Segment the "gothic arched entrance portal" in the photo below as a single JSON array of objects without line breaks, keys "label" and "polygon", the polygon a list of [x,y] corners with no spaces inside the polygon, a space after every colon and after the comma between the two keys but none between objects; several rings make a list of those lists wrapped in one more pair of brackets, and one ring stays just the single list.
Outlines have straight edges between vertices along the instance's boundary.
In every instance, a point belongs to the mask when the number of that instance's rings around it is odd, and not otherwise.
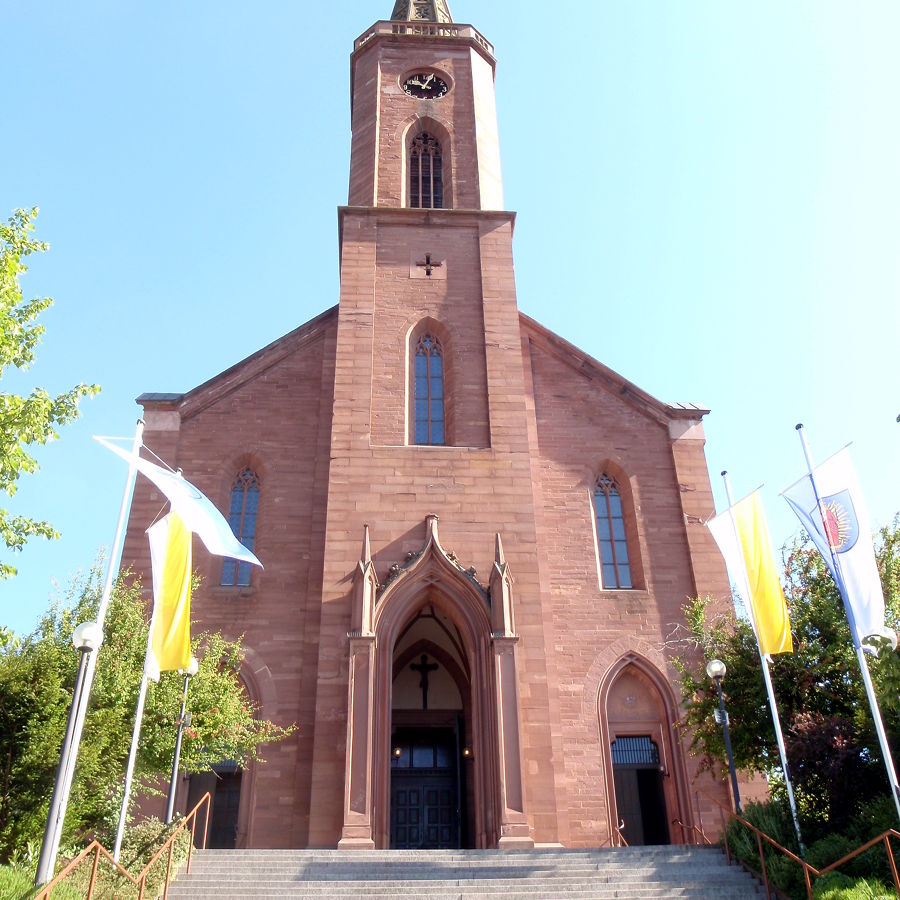
[{"label": "gothic arched entrance portal", "polygon": [[393,566],[387,584],[379,585],[371,558],[367,529],[353,590],[344,820],[340,848],[378,848],[422,846],[473,847],[532,846],[524,803],[515,631],[512,616],[511,580],[499,537],[488,591],[439,544],[436,516],[427,517],[424,549],[407,557],[407,566]]},{"label": "gothic arched entrance portal", "polygon": [[604,680],[600,696],[601,731],[605,754],[611,831],[617,827],[629,845],[669,844],[673,836],[671,823],[675,820],[689,821],[690,809],[685,790],[685,771],[672,726],[676,718],[674,702],[667,684],[655,668],[643,658],[631,653],[614,665]]}]

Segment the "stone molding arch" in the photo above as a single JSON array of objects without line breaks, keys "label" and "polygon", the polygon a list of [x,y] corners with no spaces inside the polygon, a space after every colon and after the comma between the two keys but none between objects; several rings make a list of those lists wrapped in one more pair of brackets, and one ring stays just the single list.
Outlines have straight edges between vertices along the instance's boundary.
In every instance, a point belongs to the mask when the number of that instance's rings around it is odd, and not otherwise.
[{"label": "stone molding arch", "polygon": [[467,570],[441,546],[438,534],[438,516],[428,516],[426,520],[426,539],[423,548],[406,567],[397,566],[385,584],[376,606],[373,623],[374,630],[380,641],[387,639],[394,642],[401,627],[408,619],[411,612],[421,605],[421,593],[423,589],[432,589],[437,604],[466,635],[474,643],[481,635],[491,637],[490,604],[487,591],[479,584],[471,570]]},{"label": "stone molding arch", "polygon": [[[270,670],[259,653],[254,648],[243,645],[242,650],[243,655],[238,676],[249,699],[263,717],[273,719],[277,707],[277,696],[275,683]],[[254,843],[254,830],[257,794],[258,762],[250,761],[242,771],[236,835],[236,848],[252,847]],[[182,803],[186,804],[188,799],[188,786],[190,778],[186,776],[183,780],[183,787],[179,788]]]},{"label": "stone molding arch", "polygon": [[452,124],[431,114],[426,115],[412,114],[399,123],[391,138],[388,152],[393,157],[399,156],[401,161],[400,180],[400,207],[407,208],[409,198],[409,153],[411,142],[422,132],[433,133],[441,145],[443,175],[444,209],[454,209],[457,205],[455,158],[452,135]]},{"label": "stone molding arch", "polygon": [[277,694],[275,682],[270,669],[261,656],[255,649],[244,644],[242,647],[243,657],[240,671],[240,675],[246,686],[251,700],[258,705],[260,713],[271,720],[277,709]]},{"label": "stone molding arch", "polygon": [[252,451],[245,451],[232,456],[224,463],[219,476],[219,488],[223,496],[230,499],[231,490],[236,476],[244,470],[249,469],[253,471],[259,479],[261,486],[265,486],[267,479],[267,466],[262,458]]},{"label": "stone molding arch", "polygon": [[[244,685],[250,700],[255,705],[262,716],[271,720],[277,709],[277,694],[274,680],[270,670],[259,653],[253,647],[242,646],[243,655],[239,676]],[[241,796],[239,805],[236,847],[253,847],[253,834],[256,806],[258,765],[257,761],[252,761],[244,768],[241,783]]]},{"label": "stone molding arch", "polygon": [[632,637],[623,637],[607,646],[595,657],[585,676],[585,688],[582,699],[582,715],[599,725],[599,709],[598,705],[601,688],[608,680],[609,675],[620,661],[627,656],[641,658],[661,674],[671,670],[663,652],[648,643]]}]

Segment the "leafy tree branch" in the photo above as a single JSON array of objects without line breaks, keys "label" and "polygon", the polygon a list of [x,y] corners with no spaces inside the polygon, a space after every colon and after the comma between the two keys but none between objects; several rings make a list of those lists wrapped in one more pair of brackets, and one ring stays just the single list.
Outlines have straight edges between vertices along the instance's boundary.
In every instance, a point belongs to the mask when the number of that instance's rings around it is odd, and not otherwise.
[{"label": "leafy tree branch", "polygon": [[[27,270],[26,259],[32,254],[46,251],[49,245],[32,237],[37,208],[29,210],[16,209],[5,225],[0,223],[0,381],[9,366],[24,371],[34,362],[36,348],[44,332],[44,326],[38,323],[38,317],[54,302],[49,298],[24,299],[19,279]],[[57,428],[76,419],[79,414],[78,404],[82,397],[97,394],[99,386],[82,383],[53,398],[45,389],[35,388],[27,397],[0,391],[0,492],[12,497],[16,492],[19,476],[37,471],[38,463],[27,449],[59,438]],[[9,553],[20,552],[30,537],[55,538],[59,535],[50,523],[12,514],[0,507],[0,537]],[[16,568],[5,560],[0,560],[0,579],[15,575]]]}]

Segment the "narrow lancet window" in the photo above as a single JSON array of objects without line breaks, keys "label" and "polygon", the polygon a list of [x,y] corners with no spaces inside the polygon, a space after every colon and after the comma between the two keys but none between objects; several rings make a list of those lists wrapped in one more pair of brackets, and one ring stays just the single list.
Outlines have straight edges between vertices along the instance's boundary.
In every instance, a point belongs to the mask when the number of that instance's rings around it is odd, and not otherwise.
[{"label": "narrow lancet window", "polygon": [[621,496],[614,480],[604,473],[599,480],[594,495],[594,507],[596,519],[597,535],[602,571],[602,586],[606,589],[629,589],[633,587],[629,563],[625,521]]},{"label": "narrow lancet window", "polygon": [[409,163],[409,208],[443,208],[443,167],[440,143],[430,134],[423,132],[414,139],[410,148]]},{"label": "narrow lancet window", "polygon": [[424,334],[419,339],[415,348],[414,367],[414,429],[415,443],[421,445],[444,445],[445,439],[443,350],[440,341],[430,334]]},{"label": "narrow lancet window", "polygon": [[[229,524],[233,532],[240,542],[250,550],[254,549],[257,515],[259,505],[260,487],[258,476],[248,467],[238,474],[233,484],[229,512]],[[247,562],[225,559],[223,566],[221,584],[227,586],[249,586],[251,565]]]}]

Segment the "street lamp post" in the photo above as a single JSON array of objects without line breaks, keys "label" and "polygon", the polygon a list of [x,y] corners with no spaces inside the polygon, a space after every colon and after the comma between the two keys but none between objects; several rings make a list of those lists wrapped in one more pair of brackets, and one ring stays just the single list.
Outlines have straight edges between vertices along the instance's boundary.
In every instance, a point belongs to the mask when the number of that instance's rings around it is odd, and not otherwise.
[{"label": "street lamp post", "polygon": [[72,638],[74,647],[81,655],[62,748],[36,874],[35,884],[40,885],[46,883],[52,876],[60,843],[65,812],[68,799],[66,785],[72,783],[68,775],[75,762],[74,737],[76,715],[81,703],[85,685],[87,664],[90,654],[98,649],[103,639],[102,627],[95,621],[80,624],[75,628]]},{"label": "street lamp post", "polygon": [[199,668],[198,661],[192,655],[188,668],[184,670],[180,670],[184,676],[184,682],[183,695],[178,724],[171,779],[165,820],[166,824],[170,824],[173,817],[178,770],[184,725],[190,723],[190,713],[186,713],[186,705],[190,678],[197,674]]},{"label": "street lamp post", "polygon": [[716,720],[722,724],[734,798],[735,808],[738,815],[742,814],[738,784],[730,736],[728,715],[724,703],[723,693],[721,684],[726,673],[725,663],[718,659],[713,659],[707,664],[706,669],[707,674],[716,684],[719,702],[719,708],[716,712]]}]

